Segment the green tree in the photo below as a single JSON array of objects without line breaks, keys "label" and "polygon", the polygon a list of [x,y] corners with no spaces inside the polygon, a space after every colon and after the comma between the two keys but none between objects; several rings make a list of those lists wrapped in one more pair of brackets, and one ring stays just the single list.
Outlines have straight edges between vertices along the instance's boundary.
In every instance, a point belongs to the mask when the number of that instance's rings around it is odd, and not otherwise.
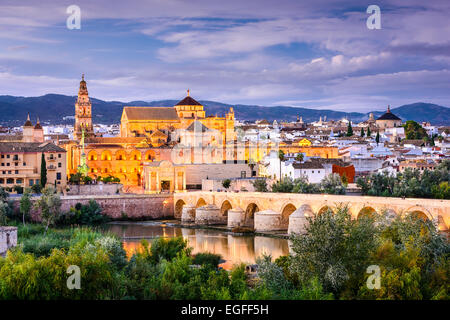
[{"label": "green tree", "polygon": [[295,160],[301,162],[303,162],[304,158],[304,157],[303,153],[298,153],[296,156]]},{"label": "green tree", "polygon": [[41,160],[41,165],[40,178],[40,182],[41,188],[45,188],[45,187],[47,183],[47,170],[45,157],[44,153],[42,153]]},{"label": "green tree", "polygon": [[222,186],[226,189],[228,189],[229,188],[231,184],[231,180],[230,179],[226,179],[222,181]]},{"label": "green tree", "polygon": [[351,123],[351,121],[348,122],[347,134],[346,134],[348,137],[353,136],[353,131]]},{"label": "green tree", "polygon": [[49,186],[43,189],[41,197],[36,201],[36,208],[40,209],[41,215],[41,219],[42,223],[45,227],[45,235],[47,232],[48,228],[56,222],[60,214],[61,202],[60,196],[55,193],[55,189]]},{"label": "green tree", "polygon": [[251,182],[254,187],[256,192],[267,192],[268,190],[267,183],[266,179],[262,178],[261,180],[260,178],[253,181]]},{"label": "green tree", "polygon": [[428,137],[428,135],[425,129],[418,123],[412,120],[407,120],[403,126],[405,131],[405,135],[406,139],[411,140],[420,140],[424,138]]},{"label": "green tree", "polygon": [[360,136],[363,137],[365,136],[365,132],[363,127],[362,126]]},{"label": "green tree", "polygon": [[298,279],[301,285],[307,285],[312,279],[317,278],[320,283],[328,292],[332,292],[338,296],[345,290],[357,290],[364,276],[370,254],[376,247],[376,229],[371,219],[352,219],[348,206],[338,206],[334,212],[330,209],[314,217],[307,217],[305,232],[301,234],[295,234],[291,236],[293,253],[290,258],[290,270]]},{"label": "green tree", "polygon": [[320,184],[322,189],[324,193],[331,194],[345,194],[346,190],[346,188],[341,179],[340,175],[336,173],[332,173],[325,177],[324,177]]},{"label": "green tree", "polygon": [[20,200],[20,211],[22,214],[22,220],[24,227],[25,225],[25,221],[28,216],[29,216],[31,208],[32,208],[31,195],[31,189],[27,188],[25,188],[25,190]]},{"label": "green tree", "polygon": [[378,145],[380,141],[380,136],[379,131],[377,131],[376,140],[375,138],[377,145]]},{"label": "green tree", "polygon": [[285,155],[284,151],[280,149],[278,152],[278,156],[280,161],[280,171],[279,180],[280,182],[282,178],[282,174],[281,171],[282,173],[281,166],[282,168],[282,163],[285,159]]},{"label": "green tree", "polygon": [[284,177],[272,185],[272,192],[287,193],[291,193],[293,190],[294,185],[292,179],[289,177]]}]

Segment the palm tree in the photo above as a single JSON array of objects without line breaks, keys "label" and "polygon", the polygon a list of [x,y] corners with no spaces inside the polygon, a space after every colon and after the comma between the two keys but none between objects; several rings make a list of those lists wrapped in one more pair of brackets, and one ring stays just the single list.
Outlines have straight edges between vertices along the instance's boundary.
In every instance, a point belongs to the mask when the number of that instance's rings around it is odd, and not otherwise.
[{"label": "palm tree", "polygon": [[278,156],[280,161],[280,177],[279,175],[280,179],[279,179],[281,182],[281,164],[283,160],[284,162],[285,158],[285,152],[284,154],[283,150],[279,150]]}]

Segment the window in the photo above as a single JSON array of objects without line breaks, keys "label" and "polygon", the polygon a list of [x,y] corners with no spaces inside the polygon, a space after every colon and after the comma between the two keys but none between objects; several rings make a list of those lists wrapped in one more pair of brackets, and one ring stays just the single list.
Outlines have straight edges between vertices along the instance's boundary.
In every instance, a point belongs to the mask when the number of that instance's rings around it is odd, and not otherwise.
[{"label": "window", "polygon": [[58,158],[62,158],[60,157],[62,156],[59,152],[58,157]]},{"label": "window", "polygon": [[32,180],[31,178],[29,181],[29,186],[33,186],[34,182],[33,178]]},{"label": "window", "polygon": [[16,184],[22,184],[23,183],[22,179],[18,178],[20,179],[16,179]]},{"label": "window", "polygon": [[13,158],[13,160],[17,161],[18,159],[18,155],[14,155]]},{"label": "window", "polygon": [[12,178],[8,178],[7,180],[7,184],[13,184],[14,183],[14,179]]},{"label": "window", "polygon": [[7,163],[7,166],[10,166],[10,163]]},{"label": "window", "polygon": [[26,162],[23,162],[23,166],[26,166]]},{"label": "window", "polygon": [[7,156],[8,160],[10,157],[9,153]]},{"label": "window", "polygon": [[62,166],[62,165],[59,161],[58,166],[60,169]]},{"label": "window", "polygon": [[3,153],[1,156],[2,160],[4,157]]},{"label": "window", "polygon": [[0,184],[4,184],[4,179],[2,178],[0,178]]},{"label": "window", "polygon": [[15,170],[15,174],[19,174],[19,170]]},{"label": "window", "polygon": [[56,177],[57,180],[61,180],[61,173],[59,172],[57,172]]}]

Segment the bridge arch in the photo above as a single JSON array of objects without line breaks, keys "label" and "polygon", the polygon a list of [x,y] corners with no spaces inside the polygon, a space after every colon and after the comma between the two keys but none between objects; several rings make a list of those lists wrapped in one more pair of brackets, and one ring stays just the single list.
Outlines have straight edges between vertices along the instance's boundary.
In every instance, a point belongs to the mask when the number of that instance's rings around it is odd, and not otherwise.
[{"label": "bridge arch", "polygon": [[174,215],[176,219],[177,218],[181,217],[182,213],[182,210],[185,204],[184,200],[180,199],[176,202],[175,207]]},{"label": "bridge arch", "polygon": [[332,207],[328,205],[324,205],[318,210],[317,215],[320,215],[328,211],[332,211],[330,212],[334,213],[334,211]]},{"label": "bridge arch", "polygon": [[282,224],[288,226],[289,221],[289,217],[297,208],[291,203],[289,203],[285,205],[281,211],[282,220]]},{"label": "bridge arch", "polygon": [[423,207],[419,206],[414,206],[407,209],[406,212],[407,215],[415,216],[424,220],[424,221],[428,220],[432,221],[433,219],[433,217],[428,210]]},{"label": "bridge arch", "polygon": [[231,201],[225,200],[224,200],[221,206],[221,215],[224,216],[228,216],[228,212],[231,208],[232,210],[232,206],[230,202]]},{"label": "bridge arch", "polygon": [[260,209],[257,204],[252,202],[253,203],[248,204],[245,211],[244,222],[244,226],[254,228],[254,214],[259,211],[260,211]]},{"label": "bridge arch", "polygon": [[196,208],[197,208],[207,205],[206,201],[202,198],[199,198],[197,201],[196,206],[195,204]]},{"label": "bridge arch", "polygon": [[357,219],[359,219],[364,217],[373,218],[376,216],[377,212],[373,207],[369,206],[364,206],[359,212],[357,216]]}]

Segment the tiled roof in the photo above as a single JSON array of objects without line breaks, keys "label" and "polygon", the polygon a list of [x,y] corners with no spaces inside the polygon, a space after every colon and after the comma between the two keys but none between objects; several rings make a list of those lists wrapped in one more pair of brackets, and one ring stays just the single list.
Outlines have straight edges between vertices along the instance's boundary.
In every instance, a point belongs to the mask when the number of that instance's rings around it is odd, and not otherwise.
[{"label": "tiled roof", "polygon": [[197,105],[201,106],[201,104],[191,97],[190,96],[186,96],[186,97],[175,105],[180,106],[192,106]]},{"label": "tiled roof", "polygon": [[205,126],[200,122],[198,121],[193,121],[186,129],[187,131],[194,132],[203,132],[210,131],[210,129]]},{"label": "tiled roof", "polygon": [[377,120],[401,120],[401,119],[389,111],[387,112],[378,118]]},{"label": "tiled roof", "polygon": [[179,120],[179,118],[175,108],[171,107],[131,107],[125,106],[123,112],[125,113],[128,120]]},{"label": "tiled roof", "polygon": [[2,142],[0,145],[0,152],[6,153],[19,152],[17,153],[26,152],[66,152],[66,150],[50,142],[46,142],[42,143],[38,142]]},{"label": "tiled roof", "polygon": [[293,167],[296,169],[322,169],[323,167],[323,165],[317,162],[312,162],[306,161],[308,162],[300,163],[293,163]]}]

